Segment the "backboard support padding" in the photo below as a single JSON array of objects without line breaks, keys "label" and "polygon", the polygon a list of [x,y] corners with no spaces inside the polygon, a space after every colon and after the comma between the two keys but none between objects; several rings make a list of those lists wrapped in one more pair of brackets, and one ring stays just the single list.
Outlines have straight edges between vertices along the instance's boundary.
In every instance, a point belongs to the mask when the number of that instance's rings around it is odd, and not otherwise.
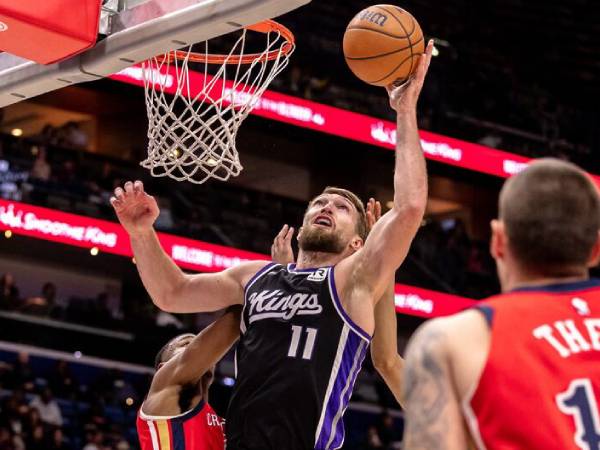
[{"label": "backboard support padding", "polygon": [[78,83],[96,80],[117,72],[155,55],[196,42],[201,42],[234,31],[239,28],[281,15],[310,2],[310,0],[151,0],[141,3],[137,0],[130,0],[135,2],[135,6],[120,12],[112,17],[109,26],[110,34],[93,48],[71,59],[55,64],[44,66],[6,54],[0,54],[0,108],[47,92]]}]

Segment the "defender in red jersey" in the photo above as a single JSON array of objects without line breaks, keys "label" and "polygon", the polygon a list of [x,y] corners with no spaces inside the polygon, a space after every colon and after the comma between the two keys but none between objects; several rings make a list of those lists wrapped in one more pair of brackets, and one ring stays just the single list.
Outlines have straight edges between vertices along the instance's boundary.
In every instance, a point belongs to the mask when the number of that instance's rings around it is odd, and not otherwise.
[{"label": "defender in red jersey", "polygon": [[500,195],[499,219],[492,222],[491,252],[496,261],[503,294],[484,301],[476,308],[453,316],[428,322],[414,336],[407,352],[404,395],[406,404],[405,449],[463,449],[470,446],[491,450],[600,450],[600,280],[589,279],[588,268],[597,265],[600,259],[600,201],[596,187],[585,173],[572,164],[548,159],[537,162],[507,181]]},{"label": "defender in red jersey", "polygon": [[240,315],[240,307],[229,308],[224,315],[196,336],[192,334],[178,336],[165,345],[158,354],[156,360],[157,371],[153,379],[148,395],[140,409],[137,420],[137,428],[141,450],[224,450],[224,422],[208,404],[208,390],[213,379],[214,367],[239,337]]}]

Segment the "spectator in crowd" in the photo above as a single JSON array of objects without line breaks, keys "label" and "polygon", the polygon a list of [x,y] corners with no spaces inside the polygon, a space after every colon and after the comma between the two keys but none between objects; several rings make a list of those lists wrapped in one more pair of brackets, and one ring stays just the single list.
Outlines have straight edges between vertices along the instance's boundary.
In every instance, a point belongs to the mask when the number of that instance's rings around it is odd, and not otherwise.
[{"label": "spectator in crowd", "polygon": [[41,297],[39,296],[28,298],[23,308],[23,312],[30,314],[41,316],[49,316],[56,307],[56,294],[57,290],[55,284],[51,282],[47,282],[42,287]]},{"label": "spectator in crowd", "polygon": [[94,427],[94,429],[105,426],[107,422],[105,409],[103,402],[101,398],[106,391],[98,390],[95,394],[98,398],[93,399],[91,403],[88,411],[86,417],[86,422]]},{"label": "spectator in crowd", "polygon": [[31,170],[30,173],[31,178],[42,181],[49,181],[51,177],[52,170],[50,165],[47,160],[46,150],[45,146],[39,146],[38,153]]},{"label": "spectator in crowd", "polygon": [[[12,376],[13,380],[12,388],[21,387],[27,391],[32,391],[34,387],[34,374],[30,364],[29,354],[26,352],[20,352],[13,366]],[[14,390],[13,395],[23,397],[22,391],[18,390]],[[17,399],[21,401],[22,397]]]},{"label": "spectator in crowd", "polygon": [[2,402],[2,406],[0,409],[0,427],[4,427],[9,431],[10,435],[11,443],[16,444],[16,440],[22,441],[22,437],[26,434],[25,416],[28,410],[27,406],[19,402],[17,397],[13,394]]},{"label": "spectator in crowd", "polygon": [[47,450],[72,450],[72,447],[68,443],[65,438],[64,434],[61,428],[57,428],[51,433],[51,437],[47,445]]},{"label": "spectator in crowd", "polygon": [[73,398],[78,388],[78,384],[77,381],[71,372],[68,363],[63,360],[57,362],[56,368],[48,380],[50,388],[60,398]]},{"label": "spectator in crowd", "polygon": [[45,301],[49,312],[56,306],[57,288],[55,284],[51,282],[46,282],[42,287],[42,297]]},{"label": "spectator in crowd", "polygon": [[27,437],[26,442],[26,450],[47,450],[46,445],[45,438],[44,429],[43,425],[37,425]]},{"label": "spectator in crowd", "polygon": [[381,450],[385,448],[378,432],[377,427],[373,426],[370,426],[367,431],[367,450]]},{"label": "spectator in crowd", "polygon": [[89,140],[87,133],[82,129],[79,123],[72,121],[68,121],[62,128],[60,133],[62,138],[61,145],[64,145],[66,147],[78,149],[84,149],[88,146]]},{"label": "spectator in crowd", "polygon": [[9,428],[5,425],[0,424],[0,450],[17,450],[14,443],[13,436]]},{"label": "spectator in crowd", "polygon": [[122,439],[116,443],[115,448],[117,450],[130,450],[130,448],[131,448],[129,444],[126,440]]},{"label": "spectator in crowd", "polygon": [[86,435],[86,443],[82,450],[104,450],[103,442],[104,438],[102,432],[96,429],[91,429]]},{"label": "spectator in crowd", "polygon": [[39,134],[33,137],[34,141],[47,145],[58,145],[58,132],[56,128],[50,124],[46,124],[42,129]]},{"label": "spectator in crowd", "polygon": [[25,418],[24,427],[24,434],[29,436],[33,434],[35,429],[39,427],[44,427],[44,424],[41,418],[41,415],[38,409],[34,407],[29,407]]},{"label": "spectator in crowd", "polygon": [[16,309],[19,304],[19,291],[15,283],[14,278],[12,274],[7,272],[8,273],[3,274],[0,280],[0,309]]},{"label": "spectator in crowd", "polygon": [[66,188],[70,188],[79,185],[79,182],[75,160],[67,159],[62,164],[56,174],[55,178],[57,183]]},{"label": "spectator in crowd", "polygon": [[385,449],[392,449],[399,448],[402,441],[402,430],[398,428],[394,422],[394,420],[390,413],[386,411],[382,414],[380,418],[380,422],[378,428],[378,432]]},{"label": "spectator in crowd", "polygon": [[44,423],[48,425],[60,427],[63,425],[63,420],[61,411],[56,401],[54,400],[52,392],[49,388],[44,388],[40,396],[35,397],[30,404],[30,407],[37,408],[40,413],[41,418]]}]

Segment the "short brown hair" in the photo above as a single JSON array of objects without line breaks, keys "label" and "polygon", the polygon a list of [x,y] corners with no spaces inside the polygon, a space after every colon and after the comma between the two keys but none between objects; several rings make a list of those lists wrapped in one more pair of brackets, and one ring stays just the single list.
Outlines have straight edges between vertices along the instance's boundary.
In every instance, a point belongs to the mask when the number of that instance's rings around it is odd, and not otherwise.
[{"label": "short brown hair", "polygon": [[159,351],[155,357],[155,368],[157,371],[161,363],[168,361],[172,357],[174,344],[181,339],[186,338],[192,338],[196,335],[190,333],[187,333],[176,336],[167,342]]},{"label": "short brown hair", "polygon": [[528,268],[532,268],[546,275],[560,276],[569,267],[586,266],[593,247],[597,240],[600,227],[600,201],[597,188],[589,177],[575,165],[563,161],[548,158],[539,160],[506,182],[500,195],[499,206],[499,217],[504,223],[510,247],[518,261]]},{"label": "short brown hair", "polygon": [[355,194],[349,190],[337,187],[327,186],[320,195],[327,194],[332,194],[341,196],[347,199],[355,208],[358,213],[358,220],[356,226],[356,232],[363,241],[366,240],[368,234],[366,214],[365,208],[360,198]]}]

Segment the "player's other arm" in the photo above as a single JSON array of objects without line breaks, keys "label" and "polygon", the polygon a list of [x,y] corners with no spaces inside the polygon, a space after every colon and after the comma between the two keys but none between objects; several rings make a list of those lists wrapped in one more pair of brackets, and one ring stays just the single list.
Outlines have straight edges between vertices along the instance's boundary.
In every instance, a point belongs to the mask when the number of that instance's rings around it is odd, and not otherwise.
[{"label": "player's other arm", "polygon": [[231,305],[243,303],[243,287],[249,278],[264,266],[267,262],[256,262],[248,263],[214,274],[204,274],[190,275],[183,272],[165,252],[161,246],[153,225],[159,214],[159,209],[155,199],[144,191],[143,185],[139,180],[134,183],[128,181],[123,188],[117,188],[111,202],[121,223],[130,236],[131,245],[136,261],[136,265],[143,283],[153,301],[159,308],[170,312],[185,313],[215,311]]},{"label": "player's other arm", "polygon": [[465,450],[470,445],[460,407],[459,396],[456,389],[452,374],[448,346],[448,342],[451,338],[447,331],[444,319],[436,319],[425,324],[416,332],[407,349],[404,376],[404,385],[402,394],[405,407],[405,415],[404,450]]},{"label": "player's other arm", "polygon": [[220,361],[231,347],[238,340],[240,333],[241,306],[233,306],[228,308],[224,315],[207,327],[195,337],[185,350],[171,359],[160,368],[154,378],[150,390],[150,395],[174,386],[183,386],[196,383],[209,370],[219,361]]},{"label": "player's other arm", "polygon": [[430,41],[424,56],[420,58],[418,67],[410,82],[402,86],[390,89],[390,103],[397,113],[397,134],[396,157],[394,177],[394,194],[393,207],[374,226],[362,249],[342,263],[353,276],[361,287],[372,294],[372,300],[377,301],[383,293],[390,278],[405,259],[412,241],[420,225],[427,204],[427,177],[425,161],[418,132],[416,113],[417,102],[430,62],[433,45]]},{"label": "player's other arm", "polygon": [[392,280],[381,299],[377,304],[375,308],[375,330],[371,344],[371,357],[375,368],[381,376],[399,404],[403,406],[402,395],[404,359],[398,354],[397,339],[397,320],[395,306],[395,282]]}]

